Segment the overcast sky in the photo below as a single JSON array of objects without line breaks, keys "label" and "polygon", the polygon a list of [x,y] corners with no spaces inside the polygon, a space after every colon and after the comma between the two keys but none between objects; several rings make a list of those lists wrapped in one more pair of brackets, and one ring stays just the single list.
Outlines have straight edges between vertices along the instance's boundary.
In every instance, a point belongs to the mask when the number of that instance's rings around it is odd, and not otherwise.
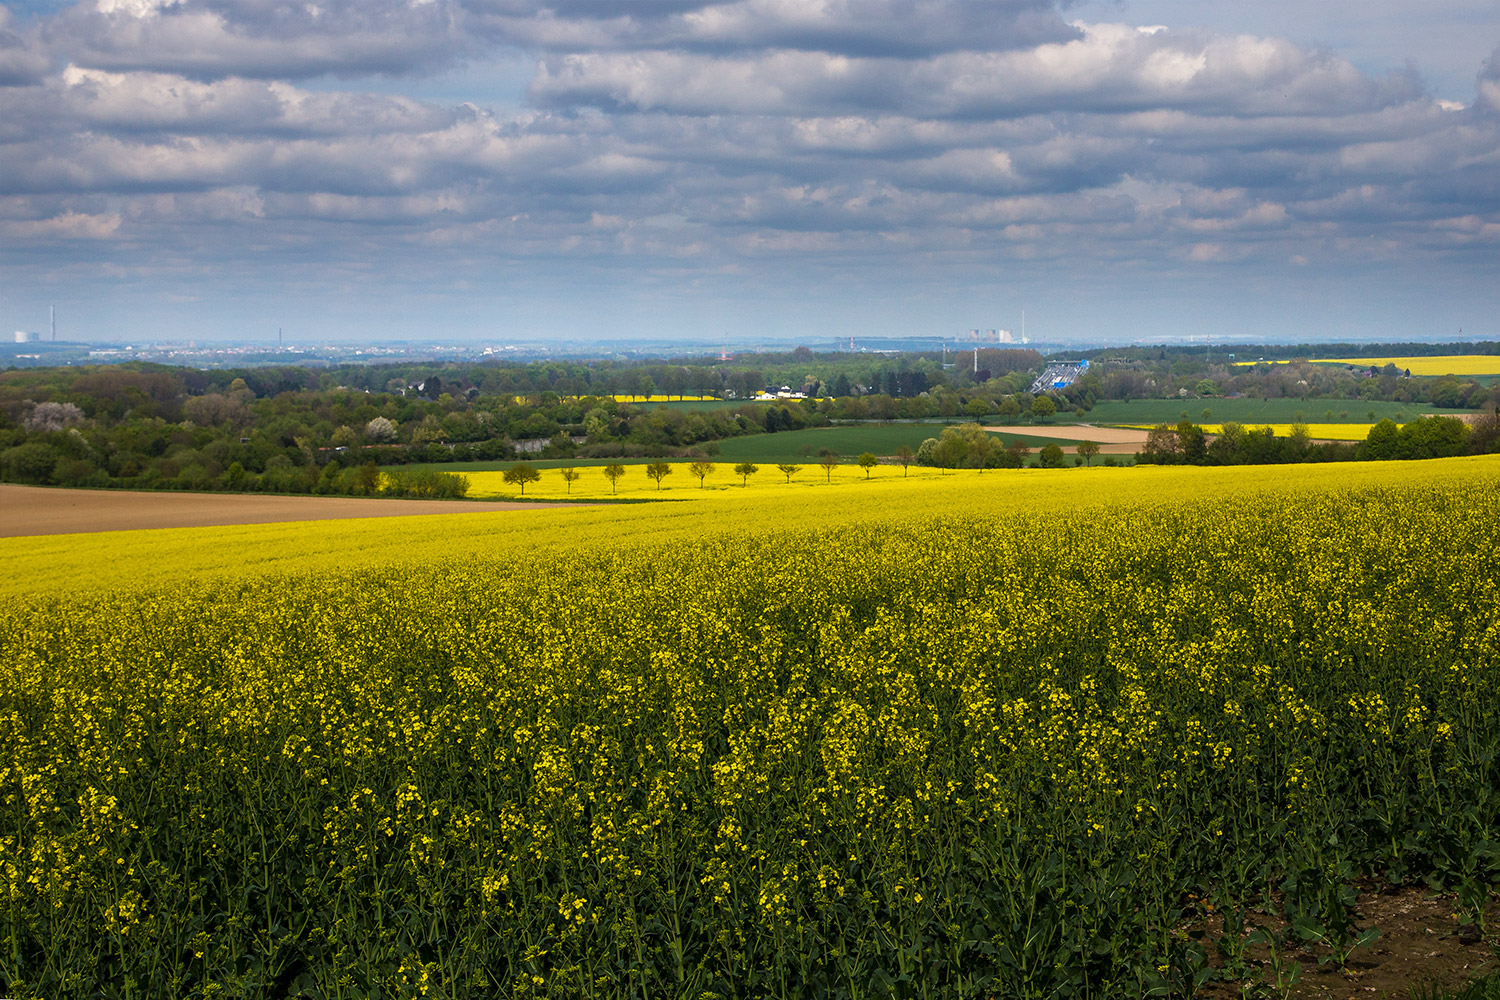
[{"label": "overcast sky", "polygon": [[1052,340],[1109,341],[1184,337],[1496,338],[1500,320],[1500,0],[1265,0],[1256,4],[1145,0],[560,0],[546,5],[510,0],[23,0],[0,6],[0,330],[43,330],[54,302],[62,339],[251,339],[446,338],[497,342],[582,337],[802,338],[953,334],[1002,326]]}]

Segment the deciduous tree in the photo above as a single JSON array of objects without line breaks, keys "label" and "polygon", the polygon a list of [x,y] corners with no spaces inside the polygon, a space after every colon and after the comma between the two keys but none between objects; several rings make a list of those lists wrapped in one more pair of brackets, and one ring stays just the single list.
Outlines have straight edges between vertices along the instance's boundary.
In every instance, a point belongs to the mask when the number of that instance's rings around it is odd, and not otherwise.
[{"label": "deciduous tree", "polygon": [[672,469],[669,463],[661,461],[649,463],[646,467],[646,473],[648,477],[656,482],[659,491],[661,488],[661,483],[665,476],[671,474]]},{"label": "deciduous tree", "polygon": [[1022,468],[1030,454],[1030,448],[1021,439],[1014,439],[1009,447],[1005,448],[1003,463],[1006,467],[1016,469]]},{"label": "deciduous tree", "polygon": [[[1181,420],[1177,426],[1177,433],[1182,461],[1187,464],[1203,464],[1206,453],[1206,439],[1202,428],[1193,424],[1188,420]],[[1306,442],[1306,427],[1302,428],[1302,440]],[[1293,436],[1297,433],[1294,427]]]},{"label": "deciduous tree", "polygon": [[871,471],[878,463],[877,457],[872,452],[865,452],[860,455],[857,460],[860,467],[866,471],[867,481],[870,477]]},{"label": "deciduous tree", "polygon": [[559,470],[561,476],[567,484],[567,491],[570,495],[572,484],[577,481],[582,477],[582,473],[576,469],[571,467],[566,467]]},{"label": "deciduous tree", "polygon": [[785,475],[787,484],[789,484],[791,477],[800,470],[800,466],[791,464],[778,464],[777,468]]},{"label": "deciduous tree", "polygon": [[735,465],[733,469],[734,473],[742,476],[742,486],[747,485],[748,476],[757,472],[759,467],[749,462],[742,462]]},{"label": "deciduous tree", "polygon": [[707,475],[711,473],[714,468],[714,464],[703,460],[693,461],[689,466],[689,472],[700,480],[700,489],[704,487],[704,481]]},{"label": "deciduous tree", "polygon": [[397,428],[395,423],[387,418],[378,416],[368,421],[365,427],[365,435],[371,442],[382,443],[394,440],[397,435]]},{"label": "deciduous tree", "polygon": [[604,476],[611,482],[612,490],[612,494],[617,492],[617,486],[619,479],[623,477],[625,473],[625,469],[623,465],[618,463],[611,463],[604,466],[602,470]]},{"label": "deciduous tree", "polygon": [[1146,444],[1137,455],[1137,462],[1144,464],[1173,464],[1180,461],[1180,446],[1177,432],[1167,424],[1158,424],[1148,432]]},{"label": "deciduous tree", "polygon": [[504,471],[502,478],[507,485],[519,485],[523,497],[526,484],[539,481],[541,475],[530,463],[520,462]]}]

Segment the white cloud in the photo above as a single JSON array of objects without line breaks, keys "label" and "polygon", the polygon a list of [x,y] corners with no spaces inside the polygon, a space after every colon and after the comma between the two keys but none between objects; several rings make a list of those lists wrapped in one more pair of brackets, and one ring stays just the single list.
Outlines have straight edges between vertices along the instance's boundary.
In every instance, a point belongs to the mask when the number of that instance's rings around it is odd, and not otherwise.
[{"label": "white cloud", "polygon": [[307,91],[283,82],[230,78],[206,83],[174,74],[146,72],[112,72],[69,65],[60,76],[61,90],[53,108],[72,117],[81,128],[137,132],[168,129],[182,133],[223,132],[283,135],[332,135],[430,131],[449,124],[457,115],[402,97],[343,92]]},{"label": "white cloud", "polygon": [[448,64],[475,49],[475,42],[464,30],[464,11],[452,0],[416,4],[401,0],[327,0],[322,4],[271,4],[253,0],[100,0],[65,10],[52,21],[46,34],[53,45],[79,66],[115,70],[148,70],[181,74],[207,79],[228,76],[294,78],[330,74],[406,73]]},{"label": "white cloud", "polygon": [[121,217],[118,213],[88,214],[68,211],[48,218],[0,221],[0,232],[14,240],[101,240],[114,236],[121,223]]},{"label": "white cloud", "polygon": [[1197,243],[1190,247],[1187,254],[1187,259],[1196,262],[1219,262],[1229,259],[1230,253],[1224,245],[1217,243]]},{"label": "white cloud", "polygon": [[681,113],[806,115],[841,111],[885,112],[925,117],[1002,117],[1056,111],[1111,111],[1170,108],[1252,115],[1304,115],[1369,110],[1405,102],[1421,96],[1416,82],[1404,76],[1372,80],[1336,57],[1308,52],[1280,40],[1249,37],[1217,38],[1159,32],[1145,35],[1123,24],[1078,25],[1082,38],[1016,51],[955,51],[918,59],[852,56],[788,49],[726,55],[684,51],[588,52],[545,58],[530,91],[534,99],[552,105],[584,104]]},{"label": "white cloud", "polygon": [[120,14],[142,19],[153,16],[163,9],[180,4],[185,0],[95,0],[94,9],[105,16]]},{"label": "white cloud", "polygon": [[[519,0],[274,4],[253,0],[102,0],[22,30],[0,19],[0,85],[11,51],[30,66],[5,93],[0,126],[0,191],[8,263],[93,239],[104,256],[129,233],[131,275],[192,265],[242,270],[273,258],[306,260],[306,281],[370,273],[404,280],[419,249],[435,272],[485,261],[597,260],[629,273],[660,265],[673,275],[755,273],[785,254],[851,270],[951,265],[957,274],[1011,267],[1138,267],[1213,272],[1338,258],[1438,261],[1491,249],[1500,219],[1500,55],[1479,73],[1477,99],[1467,108],[1427,97],[1412,74],[1369,75],[1335,55],[1274,38],[1105,23],[1065,24],[1049,6],[925,0],[744,0],[630,5],[561,0],[543,11]],[[495,39],[528,46],[538,62],[528,111],[499,110],[477,93],[439,102],[413,99],[390,79],[369,87],[301,76],[415,72],[481,51]]]}]

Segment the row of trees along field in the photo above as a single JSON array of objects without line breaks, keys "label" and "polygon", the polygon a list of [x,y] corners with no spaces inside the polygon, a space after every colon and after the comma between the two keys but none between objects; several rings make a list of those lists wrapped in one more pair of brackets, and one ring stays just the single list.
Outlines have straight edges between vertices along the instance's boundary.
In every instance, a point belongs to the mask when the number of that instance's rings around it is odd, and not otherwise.
[{"label": "row of trees along field", "polygon": [[1252,428],[1233,423],[1224,424],[1217,435],[1208,435],[1202,427],[1185,420],[1174,426],[1162,424],[1152,429],[1142,450],[1135,457],[1140,464],[1240,465],[1338,461],[1411,460],[1500,452],[1500,412],[1478,416],[1472,423],[1446,416],[1429,417],[1398,425],[1389,418],[1374,424],[1364,442],[1312,442],[1305,426],[1295,425],[1290,435],[1278,436],[1269,428]]},{"label": "row of trees along field", "polygon": [[[1388,419],[1376,423],[1364,442],[1313,442],[1304,427],[1295,427],[1290,435],[1277,436],[1271,428],[1251,428],[1227,422],[1217,434],[1210,435],[1187,419],[1174,426],[1162,424],[1152,429],[1142,450],[1134,456],[1138,464],[1244,465],[1344,461],[1414,460],[1500,452],[1500,414],[1479,415],[1471,424],[1453,417],[1430,417],[1399,425]],[[977,422],[944,428],[939,437],[926,439],[911,457],[920,465],[944,468],[1058,468],[1066,465],[1068,456],[1059,443],[1046,444],[1034,458],[1027,444],[1016,439],[1007,446],[997,437],[986,433]],[[1090,464],[1099,451],[1097,444],[1085,441],[1075,448],[1074,464]]]}]

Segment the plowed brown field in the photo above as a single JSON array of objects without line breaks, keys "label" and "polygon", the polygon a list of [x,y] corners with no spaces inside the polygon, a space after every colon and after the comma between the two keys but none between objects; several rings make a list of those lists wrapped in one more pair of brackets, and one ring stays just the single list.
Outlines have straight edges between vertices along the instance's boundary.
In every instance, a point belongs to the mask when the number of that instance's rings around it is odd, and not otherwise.
[{"label": "plowed brown field", "polygon": [[530,510],[577,505],[535,503],[423,500],[368,498],[75,490],[0,484],[0,537],[8,537],[161,528],[230,525],[354,518]]}]

